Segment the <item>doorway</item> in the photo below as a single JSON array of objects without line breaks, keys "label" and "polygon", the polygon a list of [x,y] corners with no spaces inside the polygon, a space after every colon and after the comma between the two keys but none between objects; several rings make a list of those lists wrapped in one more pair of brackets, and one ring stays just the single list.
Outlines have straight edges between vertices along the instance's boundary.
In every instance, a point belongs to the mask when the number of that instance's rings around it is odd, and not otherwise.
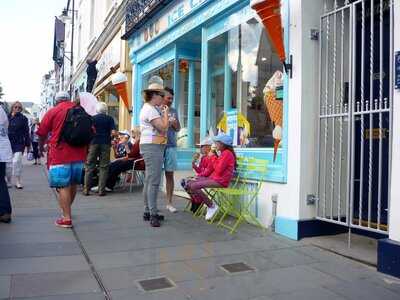
[{"label": "doorway", "polygon": [[393,25],[393,3],[388,0],[362,0],[349,2],[332,1],[334,4],[331,10],[321,17],[320,37],[319,124],[319,170],[317,219],[353,228],[384,234],[388,232],[391,138],[391,68]]}]

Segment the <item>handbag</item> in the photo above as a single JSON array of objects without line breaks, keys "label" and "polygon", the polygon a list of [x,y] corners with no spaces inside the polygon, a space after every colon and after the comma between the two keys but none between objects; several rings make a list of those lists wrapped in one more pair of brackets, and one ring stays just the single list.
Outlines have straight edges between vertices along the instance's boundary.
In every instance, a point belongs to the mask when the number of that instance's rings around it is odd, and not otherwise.
[{"label": "handbag", "polygon": [[34,156],[32,151],[30,151],[29,153],[28,151],[27,158],[28,161],[33,161],[34,160]]}]

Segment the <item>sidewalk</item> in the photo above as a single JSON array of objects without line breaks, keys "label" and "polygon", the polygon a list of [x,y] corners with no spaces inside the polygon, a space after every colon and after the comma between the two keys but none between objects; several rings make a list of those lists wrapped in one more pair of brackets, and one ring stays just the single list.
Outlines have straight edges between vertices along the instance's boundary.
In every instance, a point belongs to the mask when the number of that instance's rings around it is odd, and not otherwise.
[{"label": "sidewalk", "polygon": [[[379,273],[374,269],[309,245],[304,242],[295,242],[269,232],[263,233],[258,229],[249,225],[241,226],[238,234],[231,236],[225,231],[183,212],[185,200],[175,199],[180,212],[173,214],[163,211],[166,220],[161,228],[152,228],[142,220],[142,195],[138,189],[134,193],[122,192],[111,193],[104,197],[79,195],[73,207],[74,230],[59,229],[53,225],[58,209],[54,193],[48,188],[44,168],[30,165],[24,169],[24,191],[11,189],[14,211],[13,223],[0,225],[0,299],[82,299],[86,300],[99,299],[175,299],[216,299],[220,300],[321,299],[400,299],[400,281]],[[166,276],[172,288],[149,292],[139,288],[138,281]],[[243,262],[256,270],[231,274],[223,270],[220,265]],[[164,208],[164,199],[160,199],[160,208]],[[156,287],[161,284],[160,280],[152,284]]]}]

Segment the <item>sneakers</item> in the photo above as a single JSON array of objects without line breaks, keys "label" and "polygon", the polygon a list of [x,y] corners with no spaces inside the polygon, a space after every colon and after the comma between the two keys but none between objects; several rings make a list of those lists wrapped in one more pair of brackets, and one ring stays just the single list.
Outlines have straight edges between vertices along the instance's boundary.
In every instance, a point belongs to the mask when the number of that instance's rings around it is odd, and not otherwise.
[{"label": "sneakers", "polygon": [[0,215],[0,222],[5,223],[10,223],[11,221],[11,215],[9,214],[4,214]]},{"label": "sneakers", "polygon": [[171,205],[167,205],[166,208],[169,212],[173,213],[177,212],[177,209]]},{"label": "sneakers", "polygon": [[55,221],[55,225],[59,227],[66,228],[70,228],[74,227],[72,225],[72,220],[68,220],[62,217],[60,218]]},{"label": "sneakers", "polygon": [[107,187],[105,187],[105,191],[108,192],[112,192],[113,190]]},{"label": "sneakers", "polygon": [[93,192],[98,192],[99,188],[98,186],[94,186],[96,187],[92,187],[90,190]]},{"label": "sneakers", "polygon": [[160,227],[161,225],[160,221],[157,215],[153,216],[151,216],[150,219],[150,226],[153,227]]},{"label": "sneakers", "polygon": [[209,207],[208,206],[207,211],[205,218],[207,221],[212,219],[213,217],[217,212],[219,208],[217,204],[215,204],[211,207]]},{"label": "sneakers", "polygon": [[15,185],[16,189],[23,189],[23,185],[19,183],[18,183]]},{"label": "sneakers", "polygon": [[[150,213],[146,212],[143,215],[143,220],[146,221],[150,221],[151,219]],[[165,216],[161,215],[158,214],[154,216],[160,221],[164,221],[164,217]]]}]

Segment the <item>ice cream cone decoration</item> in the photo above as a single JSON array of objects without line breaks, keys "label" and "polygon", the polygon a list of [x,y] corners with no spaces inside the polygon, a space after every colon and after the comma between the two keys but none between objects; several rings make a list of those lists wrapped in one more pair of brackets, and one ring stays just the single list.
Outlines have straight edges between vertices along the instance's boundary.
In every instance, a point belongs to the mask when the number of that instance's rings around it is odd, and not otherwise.
[{"label": "ice cream cone decoration", "polygon": [[280,143],[282,138],[282,127],[278,126],[276,126],[273,131],[274,145],[274,152],[273,161],[275,162],[278,149]]},{"label": "ice cream cone decoration", "polygon": [[114,87],[117,91],[118,94],[121,98],[128,111],[131,112],[131,110],[129,104],[129,100],[127,86],[127,82],[128,80],[126,75],[121,72],[117,72],[112,75],[111,80]]},{"label": "ice cream cone decoration", "polygon": [[262,20],[264,26],[268,33],[270,40],[276,51],[282,63],[286,64],[285,63],[286,58],[283,39],[283,30],[280,11],[281,3],[280,5],[280,0],[252,0],[250,5],[252,9],[254,9]]}]

